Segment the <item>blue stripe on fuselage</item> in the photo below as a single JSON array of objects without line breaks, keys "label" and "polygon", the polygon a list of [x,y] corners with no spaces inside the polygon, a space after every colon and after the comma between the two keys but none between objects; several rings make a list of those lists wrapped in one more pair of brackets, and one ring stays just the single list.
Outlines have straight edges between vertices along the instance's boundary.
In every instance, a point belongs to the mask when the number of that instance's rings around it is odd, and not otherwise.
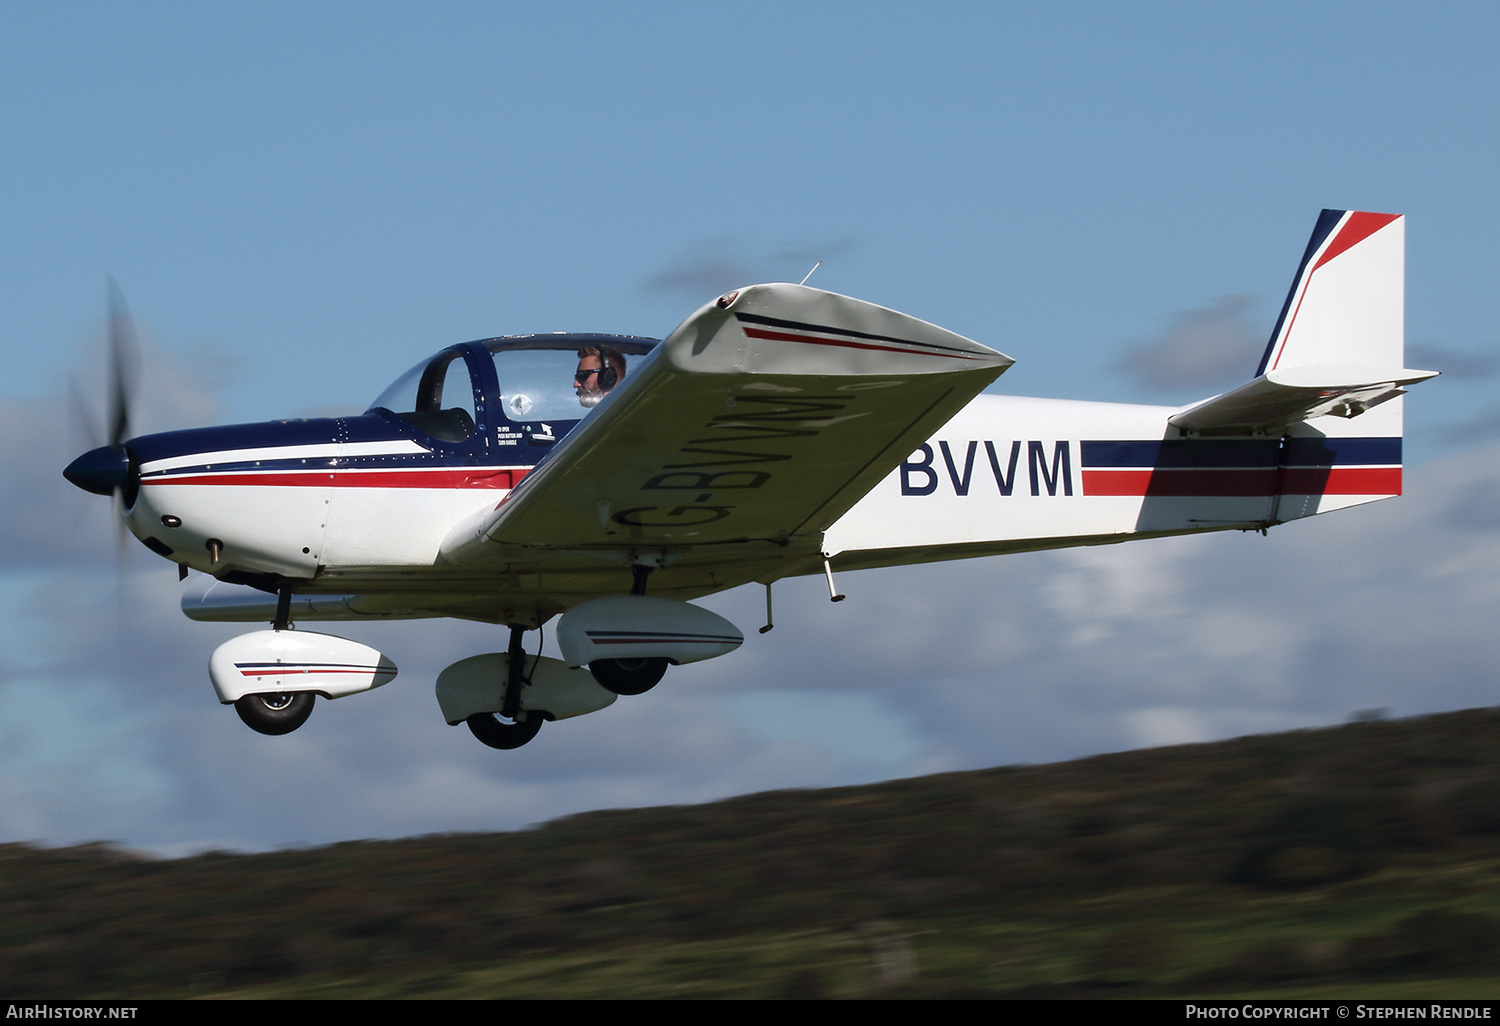
[{"label": "blue stripe on fuselage", "polygon": [[[127,444],[138,464],[147,465],[157,461],[205,453],[231,453],[237,450],[331,446],[343,443],[414,442],[423,447],[423,452],[344,454],[337,457],[340,470],[367,470],[412,468],[529,467],[539,462],[558,442],[542,445],[521,444],[486,447],[480,437],[451,444],[431,438],[391,413],[378,411],[352,417],[277,421],[166,432],[132,439]],[[214,473],[239,471],[286,472],[334,465],[332,453],[303,458],[292,452],[281,458],[250,460],[217,459],[210,465]],[[210,468],[206,463],[144,473],[143,479],[199,473]],[[559,442],[578,421],[549,422]]]},{"label": "blue stripe on fuselage", "polygon": [[[1275,467],[1282,462],[1281,443],[1279,439],[1173,439],[1165,440],[1081,440],[1080,461],[1083,468],[1169,468],[1174,469]],[[1286,465],[1293,466],[1401,465],[1402,438],[1316,438],[1298,437],[1287,440]]]}]

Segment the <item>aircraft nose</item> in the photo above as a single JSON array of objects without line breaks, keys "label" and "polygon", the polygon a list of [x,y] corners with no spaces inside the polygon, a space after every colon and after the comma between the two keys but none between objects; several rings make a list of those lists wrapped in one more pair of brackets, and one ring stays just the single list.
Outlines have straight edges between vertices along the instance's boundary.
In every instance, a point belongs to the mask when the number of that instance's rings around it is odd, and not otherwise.
[{"label": "aircraft nose", "polygon": [[78,457],[64,470],[64,477],[79,488],[94,494],[109,495],[125,490],[130,481],[130,466],[129,457],[124,447],[101,446]]}]

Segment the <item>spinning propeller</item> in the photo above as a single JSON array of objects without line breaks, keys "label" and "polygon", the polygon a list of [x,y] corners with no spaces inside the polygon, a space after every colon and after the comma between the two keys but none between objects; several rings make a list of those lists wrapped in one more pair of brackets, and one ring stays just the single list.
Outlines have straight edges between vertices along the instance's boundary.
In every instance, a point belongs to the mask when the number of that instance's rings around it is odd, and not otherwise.
[{"label": "spinning propeller", "polygon": [[[130,396],[133,390],[134,370],[139,361],[138,344],[134,326],[119,288],[111,277],[109,284],[109,376],[107,398],[107,442],[77,457],[64,471],[65,479],[89,493],[112,496],[118,514],[133,506],[139,487],[139,469],[125,445],[130,425]],[[123,531],[124,523],[117,517],[118,530]]]}]

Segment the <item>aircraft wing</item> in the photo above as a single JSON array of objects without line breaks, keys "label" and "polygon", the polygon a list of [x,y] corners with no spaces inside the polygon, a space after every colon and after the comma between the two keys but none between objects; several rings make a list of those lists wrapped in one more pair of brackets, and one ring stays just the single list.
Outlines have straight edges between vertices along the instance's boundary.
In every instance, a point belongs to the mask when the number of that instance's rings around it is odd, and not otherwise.
[{"label": "aircraft wing", "polygon": [[522,557],[520,550],[589,552],[634,558],[710,545],[760,541],[784,545],[819,535],[1014,361],[1002,354],[939,327],[872,304],[798,285],[767,283],[731,292],[693,314],[496,506],[457,525],[442,545],[442,560],[459,565]]}]

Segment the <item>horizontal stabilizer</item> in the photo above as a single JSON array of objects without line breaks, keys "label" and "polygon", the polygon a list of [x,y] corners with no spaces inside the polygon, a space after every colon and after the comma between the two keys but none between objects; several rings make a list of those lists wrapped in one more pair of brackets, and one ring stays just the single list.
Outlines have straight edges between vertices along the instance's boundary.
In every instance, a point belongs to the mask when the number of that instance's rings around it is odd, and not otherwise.
[{"label": "horizontal stabilizer", "polygon": [[1171,425],[1187,431],[1212,434],[1269,433],[1295,423],[1326,415],[1352,418],[1381,403],[1405,393],[1405,386],[1437,376],[1438,371],[1380,368],[1351,365],[1302,365],[1268,372],[1241,387],[1189,407],[1168,419]]}]

